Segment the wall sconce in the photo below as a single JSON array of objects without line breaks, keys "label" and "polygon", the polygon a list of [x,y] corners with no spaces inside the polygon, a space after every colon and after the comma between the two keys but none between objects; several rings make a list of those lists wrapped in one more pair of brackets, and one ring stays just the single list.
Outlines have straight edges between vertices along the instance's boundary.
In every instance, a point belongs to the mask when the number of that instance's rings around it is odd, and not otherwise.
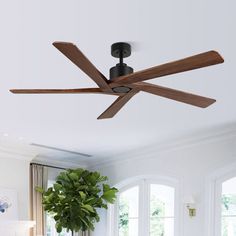
[{"label": "wall sconce", "polygon": [[196,215],[196,204],[194,199],[193,196],[189,196],[191,197],[186,198],[185,202],[186,204],[187,210],[188,208],[188,213],[190,217],[195,217]]},{"label": "wall sconce", "polygon": [[196,215],[196,209],[188,205],[187,206],[189,213],[190,218],[191,217],[195,217]]}]

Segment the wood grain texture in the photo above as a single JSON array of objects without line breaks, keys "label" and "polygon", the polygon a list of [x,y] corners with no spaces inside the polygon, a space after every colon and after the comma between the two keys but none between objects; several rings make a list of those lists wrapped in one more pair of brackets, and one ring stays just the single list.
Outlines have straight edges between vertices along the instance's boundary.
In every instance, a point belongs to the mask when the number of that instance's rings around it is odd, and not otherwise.
[{"label": "wood grain texture", "polygon": [[217,101],[214,99],[209,98],[193,94],[165,87],[148,83],[142,82],[141,82],[133,85],[133,86],[141,91],[142,91],[156,95],[170,99],[181,102],[191,105],[203,108],[205,108]]},{"label": "wood grain texture", "polygon": [[126,85],[151,79],[160,77],[170,75],[177,73],[193,70],[218,64],[224,62],[224,60],[217,51],[211,51],[203,53],[183,59],[154,67],[127,75],[125,76],[118,77],[112,80],[114,81],[109,85],[113,87],[113,83],[119,84]]},{"label": "wood grain texture", "polygon": [[112,91],[108,84],[108,81],[104,75],[93,65],[83,53],[79,50],[77,46],[71,43],[67,42],[54,42],[53,45],[70,60],[76,65],[94,81],[102,90],[107,91]]},{"label": "wood grain texture", "polygon": [[11,92],[15,94],[89,94],[101,94],[114,95],[119,96],[124,95],[123,93],[105,92],[102,89],[98,88],[82,88],[78,89],[14,89],[8,90]]},{"label": "wood grain texture", "polygon": [[123,96],[121,96],[115,100],[115,102],[111,104],[112,105],[107,108],[97,119],[106,119],[114,117],[121,109],[133,96],[139,92],[139,90],[137,89],[132,89],[130,92]]}]

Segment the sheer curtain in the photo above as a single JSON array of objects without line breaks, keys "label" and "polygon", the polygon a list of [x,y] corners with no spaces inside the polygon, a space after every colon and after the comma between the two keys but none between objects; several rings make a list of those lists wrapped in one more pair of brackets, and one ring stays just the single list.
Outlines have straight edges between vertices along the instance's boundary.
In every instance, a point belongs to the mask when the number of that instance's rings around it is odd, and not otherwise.
[{"label": "sheer curtain", "polygon": [[30,235],[33,236],[44,236],[45,234],[45,214],[42,203],[42,194],[36,191],[34,187],[41,187],[45,189],[47,188],[47,179],[48,168],[44,166],[35,164],[31,164],[30,167],[30,206],[30,214],[31,220],[35,221],[36,222],[36,226],[32,229]]}]

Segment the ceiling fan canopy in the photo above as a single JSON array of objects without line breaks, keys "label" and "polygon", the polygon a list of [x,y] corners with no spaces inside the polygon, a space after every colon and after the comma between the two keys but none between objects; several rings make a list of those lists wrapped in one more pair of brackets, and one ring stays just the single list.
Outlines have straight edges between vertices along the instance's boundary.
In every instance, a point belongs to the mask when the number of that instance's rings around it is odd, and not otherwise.
[{"label": "ceiling fan canopy", "polygon": [[124,63],[124,58],[131,56],[131,45],[127,43],[123,42],[114,43],[111,47],[111,55],[116,58],[119,58],[119,63],[110,69],[110,76],[109,80],[99,71],[81,51],[77,46],[72,43],[66,42],[54,42],[53,45],[55,47],[94,81],[99,86],[95,88],[57,89],[11,89],[10,92],[17,94],[82,94],[86,93],[112,95],[119,96],[97,119],[105,119],[114,117],[125,104],[135,95],[141,91],[156,95],[202,108],[206,108],[215,102],[215,99],[205,97],[177,90],[149,83],[143,81],[170,75],[197,69],[219,64],[225,61],[217,51],[210,51],[175,61],[160,65],[136,72],[135,73],[131,67]]}]

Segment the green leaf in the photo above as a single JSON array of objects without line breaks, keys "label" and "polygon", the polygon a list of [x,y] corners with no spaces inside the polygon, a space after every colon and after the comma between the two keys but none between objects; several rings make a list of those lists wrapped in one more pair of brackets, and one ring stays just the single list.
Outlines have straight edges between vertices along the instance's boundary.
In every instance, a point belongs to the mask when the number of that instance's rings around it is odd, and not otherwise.
[{"label": "green leaf", "polygon": [[85,204],[87,205],[84,205],[81,207],[89,211],[90,212],[94,213],[95,212],[92,206]]},{"label": "green leaf", "polygon": [[57,178],[57,181],[61,181],[63,183],[71,181],[70,180],[68,177],[66,172],[61,172]]},{"label": "green leaf", "polygon": [[89,215],[91,213],[89,211],[83,208],[81,208],[82,211]]},{"label": "green leaf", "polygon": [[88,227],[89,227],[89,223],[87,221],[86,223],[86,218],[83,218],[79,216],[80,220]]},{"label": "green leaf", "polygon": [[83,191],[79,191],[79,193],[81,197],[82,200],[85,200],[86,199],[86,195]]},{"label": "green leaf", "polygon": [[109,190],[108,190],[105,192],[104,193],[102,196],[103,199],[110,203],[114,203],[114,202],[116,198],[116,194],[118,190],[114,188],[113,188]]},{"label": "green leaf", "polygon": [[58,183],[55,183],[53,186],[55,190],[56,191],[60,191],[62,187],[62,185]]},{"label": "green leaf", "polygon": [[59,215],[55,215],[54,218],[55,221],[57,221],[61,218],[60,217]]},{"label": "green leaf", "polygon": [[98,223],[100,220],[100,219],[99,215],[96,215],[95,218]]},{"label": "green leaf", "polygon": [[103,184],[103,192],[109,191],[110,190],[110,186],[107,184]]},{"label": "green leaf", "polygon": [[56,227],[57,233],[61,233],[62,231],[62,227],[61,223],[57,222],[55,226]]},{"label": "green leaf", "polygon": [[35,191],[36,191],[43,194],[44,193],[44,189],[41,187],[35,187]]},{"label": "green leaf", "polygon": [[76,181],[79,179],[77,175],[78,174],[71,172],[73,173],[71,173],[68,175],[71,180]]},{"label": "green leaf", "polygon": [[51,187],[49,188],[48,189],[45,193],[44,191],[44,196],[48,196],[49,195],[53,192],[53,188]]}]

